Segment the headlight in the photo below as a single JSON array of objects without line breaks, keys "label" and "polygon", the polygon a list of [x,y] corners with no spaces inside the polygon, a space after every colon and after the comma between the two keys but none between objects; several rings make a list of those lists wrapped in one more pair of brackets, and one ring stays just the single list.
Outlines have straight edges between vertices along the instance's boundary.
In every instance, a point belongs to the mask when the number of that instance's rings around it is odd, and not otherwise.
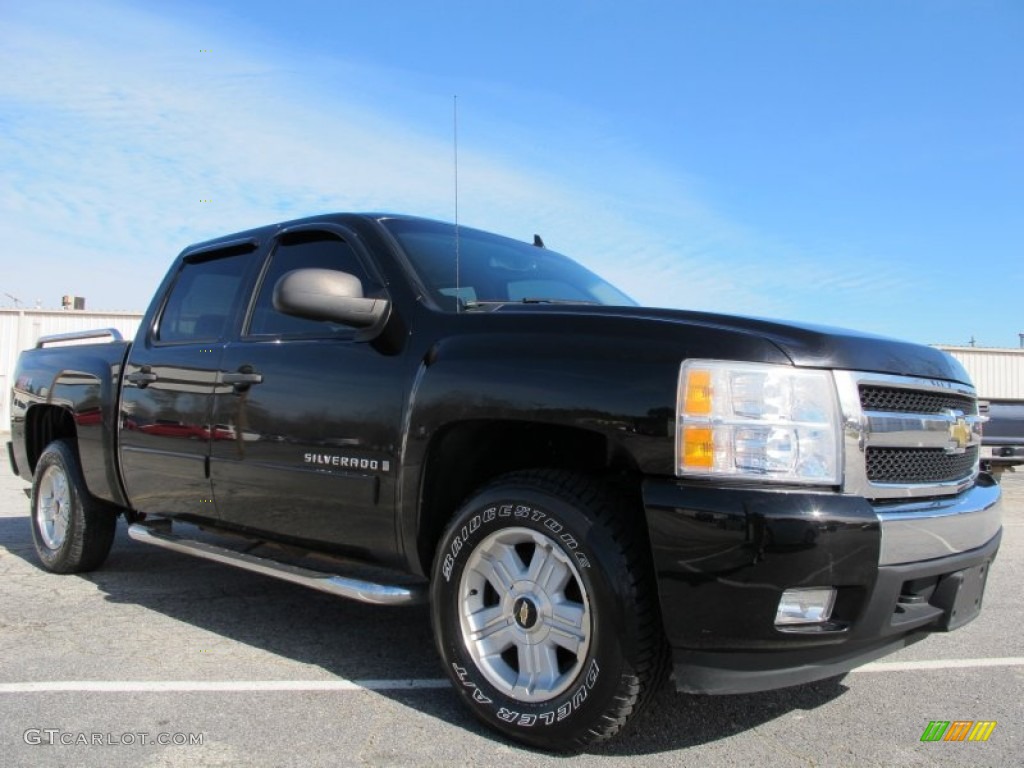
[{"label": "headlight", "polygon": [[681,365],[677,406],[676,466],[678,475],[728,477],[766,482],[835,485],[840,483],[840,447],[841,423],[833,377],[829,371],[796,369],[786,366],[699,360],[690,360]]}]

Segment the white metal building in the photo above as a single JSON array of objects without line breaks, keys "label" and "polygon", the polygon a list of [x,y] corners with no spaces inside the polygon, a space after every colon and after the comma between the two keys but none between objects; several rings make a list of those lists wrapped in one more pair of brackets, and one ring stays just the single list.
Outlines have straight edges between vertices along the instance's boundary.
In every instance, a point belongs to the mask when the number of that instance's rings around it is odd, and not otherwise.
[{"label": "white metal building", "polygon": [[10,409],[10,394],[17,358],[21,350],[33,347],[40,336],[51,334],[108,328],[115,328],[127,339],[133,339],[143,316],[142,312],[106,312],[65,310],[19,309],[0,309],[0,433],[9,430]]},{"label": "white metal building", "polygon": [[971,376],[980,398],[986,400],[1017,400],[1024,401],[1024,349],[1010,348],[990,348],[935,345],[940,349],[944,350],[961,362]]}]

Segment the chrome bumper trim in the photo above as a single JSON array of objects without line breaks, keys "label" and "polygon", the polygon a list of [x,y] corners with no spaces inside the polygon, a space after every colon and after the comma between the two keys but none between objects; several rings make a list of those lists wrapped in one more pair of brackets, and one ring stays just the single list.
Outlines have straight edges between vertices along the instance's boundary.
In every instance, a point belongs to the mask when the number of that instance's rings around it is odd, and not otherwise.
[{"label": "chrome bumper trim", "polygon": [[1001,529],[1001,491],[999,485],[987,475],[980,475],[972,488],[954,497],[874,506],[881,525],[881,545],[879,562],[881,566],[924,561],[959,553],[980,547],[992,539]]}]

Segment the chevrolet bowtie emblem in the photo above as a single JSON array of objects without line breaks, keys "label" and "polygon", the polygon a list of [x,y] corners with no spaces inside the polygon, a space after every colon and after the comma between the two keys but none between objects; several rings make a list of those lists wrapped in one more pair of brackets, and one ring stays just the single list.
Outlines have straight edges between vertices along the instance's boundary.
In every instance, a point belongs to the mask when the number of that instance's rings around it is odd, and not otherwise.
[{"label": "chevrolet bowtie emblem", "polygon": [[526,597],[520,596],[513,605],[512,611],[512,615],[517,625],[523,629],[530,630],[536,625],[538,617],[536,606]]},{"label": "chevrolet bowtie emblem", "polygon": [[971,426],[963,416],[958,416],[955,422],[950,425],[949,430],[949,437],[954,446],[951,446],[953,452],[960,453],[964,452],[971,442],[972,434]]}]

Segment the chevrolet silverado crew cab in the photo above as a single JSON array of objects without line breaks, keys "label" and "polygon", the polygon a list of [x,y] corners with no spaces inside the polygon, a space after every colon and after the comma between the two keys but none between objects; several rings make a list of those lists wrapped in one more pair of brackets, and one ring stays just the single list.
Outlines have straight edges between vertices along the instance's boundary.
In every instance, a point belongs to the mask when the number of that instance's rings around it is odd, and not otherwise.
[{"label": "chevrolet silverado crew cab", "polygon": [[456,691],[477,716],[512,739],[548,749],[575,750],[618,732],[671,670],[678,690],[703,693],[748,693],[835,676],[937,631],[958,628],[978,615],[989,568],[1000,544],[1000,486],[978,468],[982,421],[970,378],[948,354],[928,347],[841,330],[639,306],[592,272],[543,246],[409,216],[337,213],[264,227],[185,248],[173,264],[131,344],[110,331],[106,341],[75,344],[84,334],[45,338],[20,357],[13,394],[10,459],[15,472],[31,483],[31,530],[42,566],[59,574],[95,569],[107,555],[119,515],[132,538],[376,604],[429,602],[437,650]]}]

